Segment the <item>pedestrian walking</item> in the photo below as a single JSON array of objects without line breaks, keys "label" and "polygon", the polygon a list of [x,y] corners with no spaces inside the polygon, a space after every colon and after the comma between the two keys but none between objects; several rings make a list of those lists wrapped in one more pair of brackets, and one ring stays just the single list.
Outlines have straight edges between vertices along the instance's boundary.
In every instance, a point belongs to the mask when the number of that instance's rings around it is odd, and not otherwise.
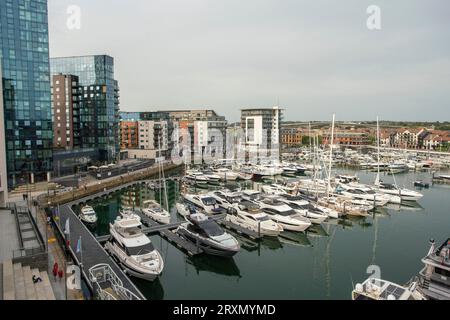
[{"label": "pedestrian walking", "polygon": [[59,280],[61,281],[63,277],[63,271],[61,268],[58,272]]}]

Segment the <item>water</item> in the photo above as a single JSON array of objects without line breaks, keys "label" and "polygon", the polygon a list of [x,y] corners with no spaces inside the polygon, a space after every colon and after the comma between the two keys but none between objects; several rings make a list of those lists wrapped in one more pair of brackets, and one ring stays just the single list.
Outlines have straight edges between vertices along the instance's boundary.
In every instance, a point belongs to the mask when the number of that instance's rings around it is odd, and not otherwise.
[{"label": "water", "polygon": [[[365,272],[370,264],[379,266],[382,278],[401,284],[405,283],[422,268],[421,259],[429,249],[428,239],[435,238],[439,244],[450,236],[450,185],[435,185],[421,191],[425,195],[418,206],[401,208],[397,205],[387,209],[379,209],[374,217],[333,220],[305,234],[291,233],[289,239],[268,239],[258,242],[236,236],[241,241],[242,249],[234,258],[230,259],[202,255],[195,257],[190,257],[158,236],[151,236],[155,246],[162,253],[165,264],[164,272],[158,281],[151,283],[137,279],[132,279],[148,299],[351,299],[352,283],[362,282],[370,275]],[[159,193],[142,186],[121,191],[109,197],[91,203],[99,216],[99,222],[97,228],[91,231],[98,235],[108,234],[109,222],[113,221],[122,206],[139,206],[146,199],[160,199]],[[397,185],[413,189],[413,181],[421,179],[430,181],[430,173],[408,173],[396,175]],[[169,187],[169,203],[174,221],[182,219],[174,213],[174,205],[179,196],[178,183],[170,182]],[[374,173],[345,170],[342,173],[357,174],[363,182],[374,182]],[[392,176],[381,176],[382,181],[392,182]]]}]

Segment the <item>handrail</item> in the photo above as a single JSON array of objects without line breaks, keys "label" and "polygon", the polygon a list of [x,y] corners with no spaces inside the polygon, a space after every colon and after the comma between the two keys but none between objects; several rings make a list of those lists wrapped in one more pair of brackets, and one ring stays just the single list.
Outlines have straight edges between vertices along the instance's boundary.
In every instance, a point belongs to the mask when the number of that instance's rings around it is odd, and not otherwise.
[{"label": "handrail", "polygon": [[93,287],[95,286],[98,296],[102,300],[118,300],[111,293],[105,290],[101,287],[101,283],[109,282],[111,284],[110,288],[116,293],[119,298],[123,298],[125,300],[141,300],[140,298],[129,290],[123,287],[123,284],[121,280],[115,273],[109,265],[103,263],[95,265],[89,269],[89,279],[93,285]]}]

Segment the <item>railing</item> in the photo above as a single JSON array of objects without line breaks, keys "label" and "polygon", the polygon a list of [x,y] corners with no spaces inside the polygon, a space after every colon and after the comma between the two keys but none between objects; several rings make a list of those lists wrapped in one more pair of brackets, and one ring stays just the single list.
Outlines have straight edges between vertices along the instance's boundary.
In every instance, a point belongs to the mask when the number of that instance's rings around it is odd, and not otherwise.
[{"label": "railing", "polygon": [[[95,289],[98,296],[101,300],[116,300],[120,299],[127,300],[142,300],[134,294],[129,290],[123,287],[123,283],[108,264],[97,264],[89,269],[89,279]],[[102,284],[106,284],[110,288],[117,294],[117,297],[102,288]]]},{"label": "railing", "polygon": [[19,249],[13,250],[13,259],[28,257],[31,257],[36,255],[41,254],[46,252],[44,244],[39,246],[31,248],[23,248],[23,247]]}]

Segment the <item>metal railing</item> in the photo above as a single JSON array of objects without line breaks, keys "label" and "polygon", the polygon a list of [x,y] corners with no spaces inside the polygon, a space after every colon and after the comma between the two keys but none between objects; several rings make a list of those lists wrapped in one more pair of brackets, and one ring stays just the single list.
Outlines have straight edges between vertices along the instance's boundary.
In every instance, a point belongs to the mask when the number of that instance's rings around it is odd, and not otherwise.
[{"label": "metal railing", "polygon": [[[97,264],[89,269],[89,280],[96,292],[98,297],[102,300],[142,300],[129,290],[123,287],[123,283],[108,264]],[[111,292],[105,290],[104,287],[109,288],[113,291]],[[113,294],[115,292],[116,296]]]}]

